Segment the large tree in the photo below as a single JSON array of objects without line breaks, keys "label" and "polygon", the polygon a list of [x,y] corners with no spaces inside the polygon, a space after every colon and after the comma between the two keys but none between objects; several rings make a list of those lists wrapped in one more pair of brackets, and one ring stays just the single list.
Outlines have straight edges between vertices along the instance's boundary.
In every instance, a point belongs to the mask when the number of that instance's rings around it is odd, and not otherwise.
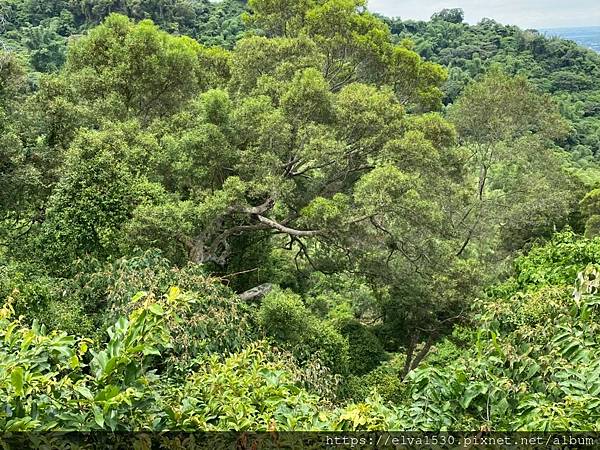
[{"label": "large tree", "polygon": [[[522,77],[511,77],[499,72],[492,72],[481,80],[470,85],[465,92],[451,108],[450,118],[456,125],[462,145],[469,156],[467,164],[472,175],[472,191],[470,205],[460,223],[464,229],[465,237],[460,253],[467,252],[475,241],[481,244],[476,246],[480,252],[496,251],[499,245],[510,250],[518,249],[533,238],[547,235],[564,226],[575,207],[581,188],[572,176],[567,173],[568,161],[564,153],[557,145],[569,133],[568,125],[561,117],[557,106],[550,97],[539,93]],[[498,244],[488,245],[499,240]]]},{"label": "large tree", "polygon": [[[149,21],[136,22],[113,14],[103,24],[71,45],[64,70],[46,78],[28,107],[36,107],[41,144],[60,161],[36,240],[28,240],[29,252],[59,274],[69,273],[74,258],[113,258],[136,248],[159,248],[176,264],[196,263],[215,273],[249,272],[263,265],[277,248],[286,249],[297,268],[328,274],[350,273],[370,287],[372,300],[362,313],[381,326],[381,335],[390,350],[406,349],[406,374],[426,355],[433,342],[463,317],[470,299],[481,282],[478,247],[493,254],[497,237],[505,225],[524,228],[544,226],[554,204],[537,205],[525,221],[515,208],[504,214],[498,193],[530,199],[562,179],[560,171],[552,170],[551,150],[546,146],[554,117],[547,104],[519,80],[493,78],[475,86],[454,109],[461,113],[455,121],[464,146],[458,146],[456,129],[439,114],[445,70],[423,60],[405,43],[395,45],[386,26],[355,0],[308,0],[286,10],[282,2],[252,0],[250,20],[267,35],[242,38],[232,52],[204,47],[190,38],[167,35]],[[518,173],[525,167],[531,174],[541,166],[547,169],[534,190]],[[489,177],[503,173],[504,186],[497,187]],[[535,145],[540,154],[527,156],[524,150]],[[477,177],[477,191],[469,184]]]}]

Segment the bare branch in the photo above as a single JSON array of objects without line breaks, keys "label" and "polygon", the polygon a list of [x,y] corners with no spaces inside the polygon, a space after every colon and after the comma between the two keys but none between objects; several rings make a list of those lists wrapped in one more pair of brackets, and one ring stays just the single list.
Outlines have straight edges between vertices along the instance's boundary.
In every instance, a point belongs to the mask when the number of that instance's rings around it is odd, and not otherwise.
[{"label": "bare branch", "polygon": [[322,231],[318,230],[306,231],[298,230],[287,227],[279,223],[265,217],[261,215],[257,215],[258,219],[262,224],[266,225],[271,228],[275,229],[283,233],[291,236],[302,237],[313,237],[322,234]]},{"label": "bare branch", "polygon": [[275,198],[269,197],[264,203],[256,207],[244,208],[241,211],[247,214],[254,215],[264,214],[272,208],[275,202]]},{"label": "bare branch", "polygon": [[238,296],[245,301],[249,301],[258,300],[262,298],[272,291],[274,287],[272,284],[268,283],[256,287],[244,292]]}]

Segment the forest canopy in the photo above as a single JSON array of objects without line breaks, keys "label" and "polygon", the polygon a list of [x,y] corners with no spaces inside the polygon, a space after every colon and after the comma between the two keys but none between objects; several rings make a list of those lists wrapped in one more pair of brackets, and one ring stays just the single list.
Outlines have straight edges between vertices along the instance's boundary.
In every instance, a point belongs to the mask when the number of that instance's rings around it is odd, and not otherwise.
[{"label": "forest canopy", "polygon": [[571,43],[487,21],[467,26],[460,10],[443,10],[426,23],[383,18],[369,12],[363,0],[262,0],[211,2],[198,0],[76,1],[0,0],[0,306],[0,419],[1,431],[180,430],[480,430],[523,431],[598,430],[600,394],[597,321],[600,233],[600,109],[593,105],[600,96],[600,57]]}]

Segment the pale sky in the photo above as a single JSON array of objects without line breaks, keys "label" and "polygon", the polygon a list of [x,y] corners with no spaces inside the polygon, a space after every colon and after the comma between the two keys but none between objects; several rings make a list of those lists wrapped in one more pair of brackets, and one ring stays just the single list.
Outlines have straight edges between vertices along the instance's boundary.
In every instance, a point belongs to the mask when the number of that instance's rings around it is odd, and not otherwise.
[{"label": "pale sky", "polygon": [[461,8],[465,11],[466,21],[470,23],[476,23],[483,17],[491,18],[501,23],[517,25],[524,28],[542,28],[592,26],[600,26],[600,0],[451,0],[369,0],[369,10],[393,17],[399,17],[403,19],[411,19],[428,20],[433,13],[445,8]]}]

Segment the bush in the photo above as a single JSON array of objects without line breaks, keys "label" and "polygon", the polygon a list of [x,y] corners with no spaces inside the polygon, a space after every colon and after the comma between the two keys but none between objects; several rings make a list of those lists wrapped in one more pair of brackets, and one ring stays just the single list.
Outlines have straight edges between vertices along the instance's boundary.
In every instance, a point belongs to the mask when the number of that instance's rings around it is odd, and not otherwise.
[{"label": "bush", "polygon": [[[174,288],[161,303],[139,294],[134,300],[143,302],[128,318],[122,317],[110,327],[110,341],[103,345],[98,345],[85,338],[77,338],[58,331],[48,332],[39,324],[29,328],[14,320],[11,304],[0,309],[0,401],[3,405],[0,415],[0,429],[16,432],[31,431],[69,431],[182,430],[186,431],[273,430],[350,429],[374,427],[383,420],[381,416],[386,410],[378,401],[345,410],[322,410],[323,402],[296,385],[293,375],[283,361],[277,361],[265,343],[255,343],[232,355],[197,355],[197,369],[182,375],[160,370],[164,357],[176,341],[169,324],[177,318],[187,298]],[[28,432],[16,438],[27,441]],[[360,412],[360,421],[352,420]]]},{"label": "bush", "polygon": [[310,430],[313,419],[317,413],[318,398],[295,386],[292,376],[282,364],[269,361],[268,348],[260,344],[253,344],[246,349],[223,360],[216,355],[206,359],[197,372],[190,375],[183,386],[176,385],[168,404],[171,421],[168,425],[169,429],[181,429],[213,431],[246,430],[256,430],[265,431],[273,427],[289,430]]},{"label": "bush", "polygon": [[84,304],[77,298],[65,297],[68,284],[66,280],[41,274],[34,268],[24,264],[8,263],[0,266],[0,304],[4,303],[10,299],[12,306],[17,316],[23,316],[30,322],[37,320],[51,329],[60,329],[70,334],[79,335],[90,335],[95,328]]},{"label": "bush", "polygon": [[252,322],[252,306],[246,304],[218,280],[207,276],[201,266],[191,264],[181,269],[175,268],[157,250],[151,250],[132,257],[124,258],[102,266],[91,273],[82,273],[75,280],[72,293],[76,298],[82,298],[83,303],[98,312],[101,330],[105,330],[120,317],[129,315],[133,310],[140,307],[140,302],[124,301],[133,297],[138,292],[145,292],[149,296],[161,301],[169,291],[170,286],[178,286],[186,293],[178,311],[178,321],[170,324],[174,340],[172,354],[177,356],[179,363],[192,360],[196,354],[205,352],[214,353],[228,353],[238,351],[257,337]]},{"label": "bush", "polygon": [[308,327],[305,334],[304,342],[300,344],[298,351],[303,360],[310,359],[312,354],[321,359],[324,364],[330,368],[332,372],[339,374],[344,374],[348,372],[349,347],[347,339],[340,334],[330,323],[319,320],[311,316]]},{"label": "bush", "polygon": [[264,300],[258,312],[258,322],[269,337],[277,343],[287,348],[301,361],[305,362],[315,355],[335,373],[345,373],[348,369],[348,342],[329,322],[320,320],[309,311],[304,304],[300,296],[286,291],[276,290],[269,294]]},{"label": "bush", "polygon": [[381,397],[383,401],[397,404],[401,404],[405,399],[406,384],[401,380],[402,358],[396,361],[385,362],[381,365],[367,374],[360,376],[349,376],[342,390],[343,397],[353,401],[363,401],[375,393]]},{"label": "bush", "polygon": [[43,324],[50,330],[63,330],[69,334],[80,336],[88,336],[97,338],[96,332],[97,330],[94,323],[93,318],[86,314],[86,307],[77,299],[70,299],[58,297],[50,300],[40,312],[35,316],[37,321]]},{"label": "bush", "polygon": [[516,261],[515,268],[518,274],[512,282],[513,293],[507,292],[508,297],[520,289],[533,290],[544,285],[571,285],[577,274],[589,264],[600,260],[600,238],[587,240],[568,230],[555,235],[551,242],[535,246],[527,255],[520,258]]},{"label": "bush", "polygon": [[187,293],[178,317],[178,323],[172,323],[172,331],[176,337],[172,352],[181,362],[192,360],[195,354],[203,352],[226,353],[238,351],[256,338],[252,309],[218,280],[206,276],[203,268],[197,265],[190,265],[181,269],[175,268],[155,249],[110,263],[100,263],[92,259],[75,263],[78,273],[73,279],[60,279],[38,274],[32,269],[22,265],[12,265],[0,266],[0,302],[11,296],[16,315],[25,315],[30,322],[36,320],[51,330],[60,330],[74,335],[90,337],[97,341],[104,341],[107,337],[107,329],[121,317],[126,316],[139,307],[143,298],[136,302],[129,301],[139,292],[145,292],[148,296],[162,301],[172,285],[180,286]]},{"label": "bush", "polygon": [[369,329],[357,320],[352,319],[348,320],[342,320],[335,324],[342,335],[347,337],[349,342],[349,372],[356,375],[362,375],[367,373],[379,366],[381,362],[385,360],[386,354],[380,341]]},{"label": "bush", "polygon": [[287,292],[276,290],[265,297],[258,313],[258,319],[261,326],[268,335],[279,342],[286,342],[293,344],[300,342],[304,339],[310,320],[310,315],[304,305],[300,296]]},{"label": "bush", "polygon": [[475,343],[476,337],[476,330],[461,326],[456,326],[452,334],[433,346],[423,363],[423,365],[438,367],[444,367],[449,365],[460,359],[465,352],[468,353],[474,351],[472,348]]},{"label": "bush", "polygon": [[522,327],[546,326],[551,323],[559,316],[566,313],[572,305],[571,295],[573,290],[572,286],[543,286],[535,291],[519,291],[514,296],[507,300],[487,302],[489,309],[488,314],[497,321],[501,330],[505,332],[510,332]]}]

